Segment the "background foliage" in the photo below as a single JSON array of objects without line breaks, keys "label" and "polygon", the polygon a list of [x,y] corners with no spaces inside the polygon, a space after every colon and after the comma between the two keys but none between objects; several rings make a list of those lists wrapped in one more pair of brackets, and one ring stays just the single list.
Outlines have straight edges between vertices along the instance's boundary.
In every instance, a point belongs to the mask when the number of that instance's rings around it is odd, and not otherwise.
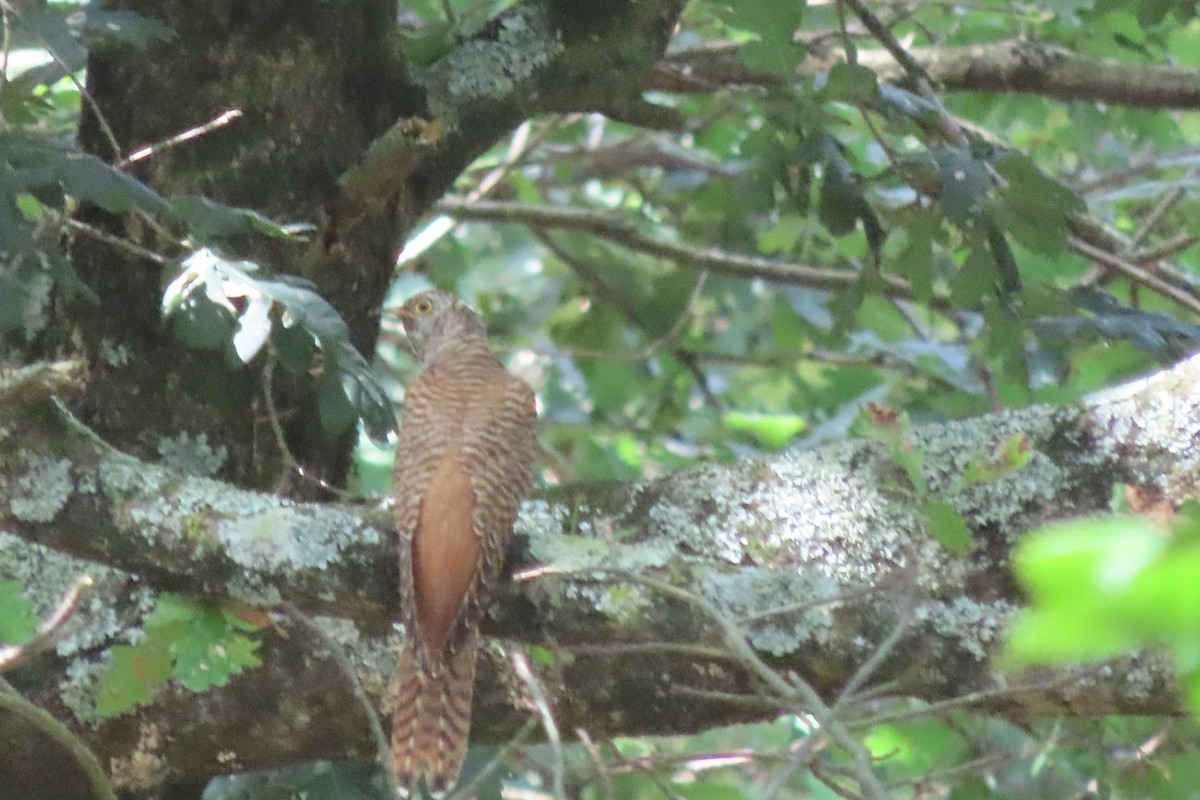
[{"label": "background foliage", "polygon": [[[538,389],[546,481],[648,478],[689,466],[867,434],[887,442],[911,479],[920,473],[904,443],[905,426],[1038,402],[1063,402],[1177,359],[1200,344],[1199,114],[1143,103],[1032,91],[952,91],[912,63],[883,81],[877,56],[886,45],[916,55],[1001,44],[1024,54],[1031,69],[1061,53],[1114,60],[1132,85],[1154,79],[1153,64],[1200,69],[1200,29],[1194,1],[1098,0],[869,3],[886,36],[866,29],[860,3],[695,0],[647,97],[680,114],[682,131],[656,131],[584,114],[532,118],[462,175],[453,197],[409,239],[393,291],[394,302],[427,285],[453,288],[479,308],[504,359]],[[89,296],[68,255],[73,237],[107,236],[72,216],[89,203],[158,228],[173,247],[146,254],[162,268],[165,314],[186,343],[227,353],[231,370],[268,359],[295,374],[317,373],[322,422],[333,431],[364,421],[356,489],[386,493],[391,457],[369,440],[386,441],[392,400],[413,368],[386,313],[375,372],[348,342],[345,325],[311,286],[237,252],[239,235],[304,236],[308,231],[195,196],[164,197],[73,143],[86,47],[141,46],[176,34],[150,18],[66,2],[5,7],[7,80],[0,95],[0,330],[12,361],[40,334],[62,295]],[[894,797],[1191,797],[1200,770],[1194,721],[1158,719],[1041,720],[1019,724],[950,707],[930,710],[915,702],[906,718],[856,721]],[[1197,703],[1196,512],[1150,519],[1146,504],[1117,500],[1113,508],[1128,514],[1033,536],[1017,563],[1037,608],[1018,631],[1016,657],[1033,661],[1097,656],[1165,643]],[[564,764],[572,797],[851,797],[844,753],[810,758],[811,721],[799,716],[680,740],[626,740],[569,747]],[[181,600],[153,612],[142,641],[115,655],[102,713],[121,713],[171,676],[199,691],[255,663],[252,625]],[[326,764],[296,772],[220,779],[207,798],[372,797],[372,776]],[[507,4],[426,0],[402,9],[413,64],[430,63]],[[544,794],[556,755],[548,746],[527,746],[508,756],[504,786]],[[33,635],[37,623],[16,582],[0,581],[0,640],[19,643]],[[947,543],[968,550],[957,520],[931,497],[927,509]],[[1021,442],[1015,441],[980,473],[1021,467]],[[494,754],[480,749],[470,771]]]}]

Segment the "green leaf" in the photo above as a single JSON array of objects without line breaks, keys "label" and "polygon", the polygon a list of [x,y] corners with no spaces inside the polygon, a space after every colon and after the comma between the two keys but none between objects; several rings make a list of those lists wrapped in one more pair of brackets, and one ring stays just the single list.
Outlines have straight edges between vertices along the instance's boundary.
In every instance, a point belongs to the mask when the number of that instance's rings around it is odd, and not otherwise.
[{"label": "green leaf", "polygon": [[901,252],[892,262],[898,273],[907,279],[912,287],[915,300],[921,304],[926,304],[932,299],[936,272],[933,251],[933,238],[940,222],[930,216],[922,216],[910,222],[901,232],[907,239]]},{"label": "green leaf", "polygon": [[929,529],[933,538],[952,552],[963,554],[970,552],[976,544],[962,516],[951,504],[944,501],[931,499],[926,502],[925,511],[929,524]]},{"label": "green leaf", "polygon": [[[1053,662],[1110,655],[1156,635],[1153,626],[1146,627],[1144,619],[1161,613],[1162,592],[1147,586],[1143,575],[1166,549],[1167,539],[1161,529],[1140,517],[1113,516],[1061,523],[1028,535],[1014,553],[1014,569],[1030,593],[1030,609],[1012,629],[1008,652],[1019,663],[1048,660]],[[1200,592],[1200,582],[1193,583],[1193,592]]]},{"label": "green leaf", "polygon": [[260,666],[262,662],[256,654],[260,643],[241,633],[233,633],[228,623],[217,613],[190,623],[172,650],[175,663],[172,673],[189,691],[202,692],[212,687],[226,685],[232,676],[240,673],[248,667]]},{"label": "green leaf", "polygon": [[530,657],[534,662],[546,666],[553,666],[556,662],[555,654],[551,649],[537,645],[530,645],[527,650]]},{"label": "green leaf", "polygon": [[317,350],[317,345],[313,335],[298,324],[277,324],[272,327],[271,340],[280,363],[285,368],[294,372],[305,372],[311,367]]},{"label": "green leaf", "polygon": [[840,62],[829,70],[823,89],[826,99],[854,104],[869,104],[875,100],[878,92],[875,72],[867,67]]},{"label": "green leaf", "polygon": [[840,146],[832,137],[825,135],[821,147],[825,172],[821,185],[818,206],[818,218],[834,236],[843,236],[852,232],[861,219],[868,244],[876,258],[885,236],[881,223],[867,200],[858,176],[842,154]]},{"label": "green leaf", "polygon": [[730,411],[724,415],[723,420],[727,426],[733,430],[750,434],[757,439],[768,450],[777,451],[787,446],[802,431],[807,427],[806,421],[800,416],[789,414],[752,413],[739,411]]},{"label": "green leaf", "polygon": [[951,299],[957,308],[977,308],[985,298],[993,294],[995,286],[995,263],[983,247],[976,247],[971,249],[964,263],[951,277],[949,283]]},{"label": "green leaf", "polygon": [[160,644],[147,642],[136,645],[118,645],[111,649],[112,663],[101,679],[97,692],[97,713],[103,717],[116,716],[152,701],[155,695],[165,684],[171,673],[171,663],[167,649]]},{"label": "green leaf", "polygon": [[1068,234],[1067,225],[1069,214],[1084,211],[1084,205],[1080,197],[1066,186],[1044,174],[1027,155],[1008,151],[993,160],[993,166],[1006,183],[990,201],[989,206],[996,223],[1030,250],[1048,255],[1057,255],[1066,248]]},{"label": "green leaf", "polygon": [[71,28],[96,39],[102,38],[101,46],[111,41],[142,48],[156,42],[167,42],[176,38],[175,32],[158,19],[130,11],[101,9],[97,3],[90,3],[70,13],[67,22]]},{"label": "green leaf", "polygon": [[0,271],[0,333],[15,332],[22,332],[27,327],[27,312],[28,294],[24,286],[13,277]]},{"label": "green leaf", "polygon": [[212,243],[229,238],[257,233],[276,238],[287,238],[295,234],[296,228],[282,226],[263,215],[250,209],[231,207],[204,197],[188,195],[170,198],[169,204],[172,212],[186,224],[192,238],[201,243]]},{"label": "green leaf", "polygon": [[340,434],[350,429],[357,419],[354,403],[345,390],[341,377],[336,370],[329,369],[324,372],[318,383],[317,396],[319,417],[324,428],[332,434]]},{"label": "green leaf", "polygon": [[597,360],[585,368],[589,391],[595,410],[603,415],[618,415],[622,413],[630,397],[636,394],[637,378],[631,366],[627,364],[613,361],[601,361]]},{"label": "green leaf", "polygon": [[176,311],[171,316],[172,326],[176,336],[191,348],[203,350],[221,350],[229,344],[236,322],[227,309],[212,302],[204,295],[193,295],[180,303]]},{"label": "green leaf", "polygon": [[67,193],[80,199],[91,202],[112,213],[123,213],[136,209],[157,213],[169,211],[167,203],[154,191],[130,175],[118,171],[110,165],[91,155],[73,151],[58,152],[47,150],[48,163],[53,167],[55,175]]},{"label": "green leaf", "polygon": [[750,42],[739,48],[738,57],[742,64],[750,69],[779,74],[790,74],[805,59],[806,51],[802,45],[794,43],[762,42]]},{"label": "green leaf", "polygon": [[964,150],[944,148],[934,153],[940,169],[941,190],[938,196],[938,203],[947,217],[958,225],[969,227],[975,223],[986,206],[987,196],[992,184],[985,163]]},{"label": "green leaf", "polygon": [[26,642],[37,632],[38,622],[34,605],[24,594],[22,584],[14,580],[0,578],[0,644],[16,645]]},{"label": "green leaf", "polygon": [[[264,298],[283,307],[285,327],[298,326],[314,339],[326,357],[324,375],[318,389],[318,411],[331,432],[345,431],[358,417],[362,419],[367,432],[375,441],[383,441],[396,426],[394,411],[389,397],[376,380],[370,366],[349,340],[349,329],[334,308],[318,294],[310,282],[290,276],[277,276],[273,279],[257,278],[250,275],[258,266],[250,262],[229,260],[210,248],[200,248],[183,262],[183,269],[170,283],[164,292],[162,308],[165,315],[184,319],[183,332],[199,344],[213,346],[217,337],[212,317],[221,315],[201,305],[202,298],[232,318],[235,308],[230,299],[245,299],[237,322],[245,322],[250,309],[260,312],[247,328],[262,334],[270,317],[265,314]],[[243,355],[251,355],[258,338],[247,338],[241,351]],[[223,348],[233,335],[231,325],[220,344]],[[294,350],[288,357],[300,361],[303,354]]]},{"label": "green leaf", "polygon": [[770,227],[757,230],[756,235],[757,250],[765,255],[771,255],[791,252],[805,229],[805,222],[802,218],[791,215],[785,215],[776,220]]}]

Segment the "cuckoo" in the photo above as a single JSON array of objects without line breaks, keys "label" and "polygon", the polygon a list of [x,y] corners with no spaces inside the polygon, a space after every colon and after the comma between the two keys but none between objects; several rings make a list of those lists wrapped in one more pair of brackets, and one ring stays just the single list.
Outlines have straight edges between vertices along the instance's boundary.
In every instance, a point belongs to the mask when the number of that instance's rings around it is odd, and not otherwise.
[{"label": "cuckoo", "polygon": [[483,326],[477,315],[453,294],[431,289],[406,301],[399,313],[413,351],[423,369],[407,387],[394,471],[395,515],[400,538],[401,613],[405,634],[394,698],[392,741],[393,771],[404,794],[422,784],[434,795],[447,791],[456,780],[466,753],[480,624],[499,580],[505,551],[520,504],[532,483],[532,463],[536,447],[534,394],[526,383],[508,373],[491,353]]}]

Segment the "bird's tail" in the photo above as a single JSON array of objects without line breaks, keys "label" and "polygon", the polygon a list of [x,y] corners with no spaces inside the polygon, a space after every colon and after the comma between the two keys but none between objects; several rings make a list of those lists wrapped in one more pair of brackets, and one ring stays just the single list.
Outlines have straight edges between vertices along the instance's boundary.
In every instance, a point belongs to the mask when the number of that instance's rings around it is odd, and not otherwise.
[{"label": "bird's tail", "polygon": [[472,697],[479,637],[473,635],[462,646],[455,648],[436,664],[424,668],[411,646],[401,652],[392,730],[392,757],[394,774],[403,796],[407,797],[422,781],[430,795],[439,797],[450,789],[457,779],[466,754],[470,727]]}]

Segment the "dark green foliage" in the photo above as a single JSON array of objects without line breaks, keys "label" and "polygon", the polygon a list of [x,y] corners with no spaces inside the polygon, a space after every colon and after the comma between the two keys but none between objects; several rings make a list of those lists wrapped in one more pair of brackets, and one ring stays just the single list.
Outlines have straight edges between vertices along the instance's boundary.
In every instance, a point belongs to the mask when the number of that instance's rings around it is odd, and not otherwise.
[{"label": "dark green foliage", "polygon": [[[239,361],[250,362],[268,340],[281,342],[286,350],[280,361],[283,366],[299,373],[310,369],[313,354],[318,347],[325,361],[318,385],[318,407],[323,425],[332,433],[344,432],[360,417],[370,436],[383,441],[396,425],[391,401],[379,386],[368,364],[351,343],[346,323],[308,281],[285,275],[268,278],[251,276],[259,267],[251,262],[231,260],[208,248],[195,252],[182,263],[182,270],[164,291],[163,314],[175,320],[176,331],[194,348],[231,348]],[[227,210],[219,218],[240,221],[247,218]]]}]

